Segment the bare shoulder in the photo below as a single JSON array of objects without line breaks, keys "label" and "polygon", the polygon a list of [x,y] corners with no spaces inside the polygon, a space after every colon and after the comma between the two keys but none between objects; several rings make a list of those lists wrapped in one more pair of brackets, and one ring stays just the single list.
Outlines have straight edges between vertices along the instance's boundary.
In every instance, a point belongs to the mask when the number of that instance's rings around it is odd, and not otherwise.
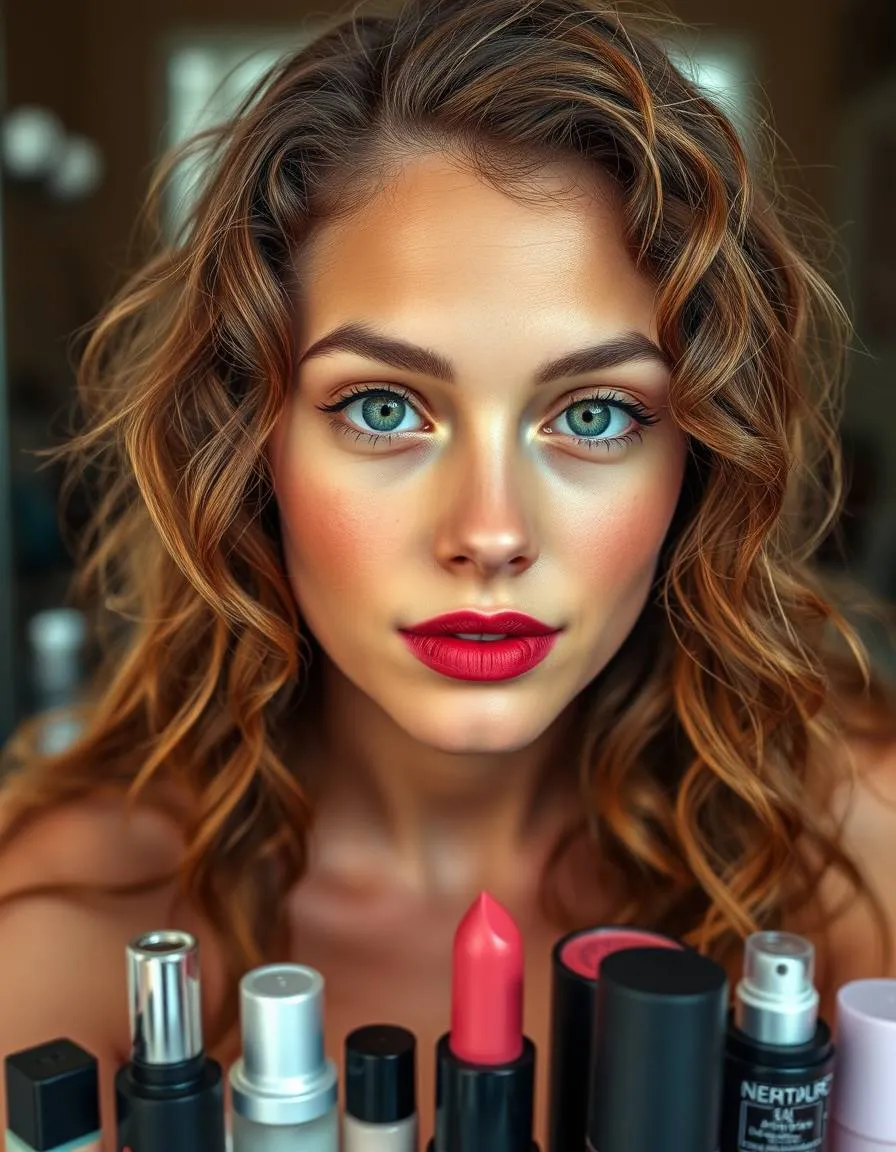
[{"label": "bare shoulder", "polygon": [[851,737],[848,747],[851,780],[840,785],[829,799],[828,812],[842,847],[859,869],[885,917],[886,932],[893,952],[889,963],[885,964],[877,921],[869,901],[851,898],[852,888],[845,878],[832,871],[823,881],[819,897],[822,907],[829,910],[845,906],[846,910],[833,922],[827,937],[826,984],[835,988],[853,979],[882,976],[896,976],[896,791],[896,739],[889,735],[873,736]]},{"label": "bare shoulder", "polygon": [[[126,943],[144,931],[165,927],[194,928],[187,915],[179,908],[176,882],[162,883],[127,897],[89,894],[94,886],[137,884],[176,872],[185,844],[175,820],[152,808],[138,808],[129,816],[122,804],[108,798],[62,807],[42,815],[0,851],[0,1056],[64,1035],[82,1045],[100,1059],[104,1089],[103,1109],[106,1129],[111,1120],[113,1071],[127,1053],[129,1031],[125,959]],[[83,887],[86,896],[80,899],[70,886]],[[4,823],[4,809],[0,801],[0,828]]]},{"label": "bare shoulder", "polygon": [[[122,802],[111,798],[95,798],[88,802],[66,805],[47,812],[31,823],[0,854],[0,900],[23,889],[59,883],[116,884],[135,883],[176,868],[184,847],[183,834],[174,819],[153,807],[141,806],[128,814]],[[7,823],[3,798],[0,792],[0,834]]]}]

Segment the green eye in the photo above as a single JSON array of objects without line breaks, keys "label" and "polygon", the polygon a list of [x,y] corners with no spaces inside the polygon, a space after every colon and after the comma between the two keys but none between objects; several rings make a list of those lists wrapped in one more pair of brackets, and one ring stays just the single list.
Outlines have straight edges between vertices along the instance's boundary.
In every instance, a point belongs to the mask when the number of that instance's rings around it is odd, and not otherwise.
[{"label": "green eye", "polygon": [[366,433],[372,437],[419,431],[425,426],[425,422],[408,397],[393,389],[380,388],[376,389],[359,389],[332,404],[321,406],[321,410],[328,412],[342,412],[347,426],[357,432]]},{"label": "green eye", "polygon": [[398,431],[409,407],[405,400],[395,395],[383,394],[374,397],[368,397],[360,402],[360,412],[362,420],[372,431],[387,433]]},{"label": "green eye", "polygon": [[602,435],[611,424],[614,411],[614,406],[589,400],[575,403],[565,410],[563,414],[572,433],[577,436],[589,437]]}]

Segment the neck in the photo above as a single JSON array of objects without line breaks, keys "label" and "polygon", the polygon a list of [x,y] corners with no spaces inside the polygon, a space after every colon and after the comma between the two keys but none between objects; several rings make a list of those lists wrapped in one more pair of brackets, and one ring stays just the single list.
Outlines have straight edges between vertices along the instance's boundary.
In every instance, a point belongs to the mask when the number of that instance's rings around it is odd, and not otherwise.
[{"label": "neck", "polygon": [[418,743],[323,657],[309,725],[313,732],[302,738],[302,760],[310,765],[317,812],[312,850],[318,870],[343,872],[353,859],[359,871],[386,881],[397,881],[419,892],[466,899],[483,888],[505,892],[535,883],[558,837],[582,809],[576,781],[576,709],[570,709],[531,745],[511,752],[476,754],[449,753]]}]

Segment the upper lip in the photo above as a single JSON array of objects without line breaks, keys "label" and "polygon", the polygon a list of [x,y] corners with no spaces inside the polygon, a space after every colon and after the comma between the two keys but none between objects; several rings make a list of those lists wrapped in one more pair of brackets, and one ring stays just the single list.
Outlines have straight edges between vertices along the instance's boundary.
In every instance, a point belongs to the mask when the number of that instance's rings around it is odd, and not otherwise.
[{"label": "upper lip", "polygon": [[558,629],[523,613],[508,610],[488,615],[473,611],[463,610],[441,615],[403,629],[405,631],[425,635],[478,634],[527,636],[540,636],[556,633]]}]

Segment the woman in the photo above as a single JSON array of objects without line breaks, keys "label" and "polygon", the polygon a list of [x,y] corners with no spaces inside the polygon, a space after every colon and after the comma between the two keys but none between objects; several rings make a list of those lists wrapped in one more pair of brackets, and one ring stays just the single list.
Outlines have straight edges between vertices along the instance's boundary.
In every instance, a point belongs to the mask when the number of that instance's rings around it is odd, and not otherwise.
[{"label": "woman", "polygon": [[184,926],[201,937],[209,1040],[221,1060],[234,1056],[235,982],[251,965],[286,956],[319,967],[327,976],[329,1051],[358,1023],[389,1018],[415,1029],[420,1043],[423,1131],[431,1129],[432,1043],[446,1025],[451,938],[460,915],[481,888],[511,907],[527,938],[527,1031],[546,1049],[549,946],[565,928],[616,919],[667,929],[735,967],[744,934],[778,924],[814,934],[827,998],[844,979],[886,970],[896,898],[885,884],[896,863],[887,790],[896,784],[896,756],[882,689],[863,682],[862,648],[807,559],[836,512],[838,492],[819,492],[812,479],[835,455],[831,404],[844,333],[839,304],[776,218],[727,119],[675,70],[649,32],[594,0],[416,2],[392,17],[355,15],[280,65],[212,143],[210,173],[188,229],[127,285],[97,324],[80,369],[89,422],[71,452],[106,482],[85,569],[125,627],[91,699],[80,743],[52,759],[31,752],[27,732],[10,751],[2,845],[0,1047],[4,1052],[65,1033],[100,1055],[107,1073],[128,1054],[123,945],[146,927]]}]

